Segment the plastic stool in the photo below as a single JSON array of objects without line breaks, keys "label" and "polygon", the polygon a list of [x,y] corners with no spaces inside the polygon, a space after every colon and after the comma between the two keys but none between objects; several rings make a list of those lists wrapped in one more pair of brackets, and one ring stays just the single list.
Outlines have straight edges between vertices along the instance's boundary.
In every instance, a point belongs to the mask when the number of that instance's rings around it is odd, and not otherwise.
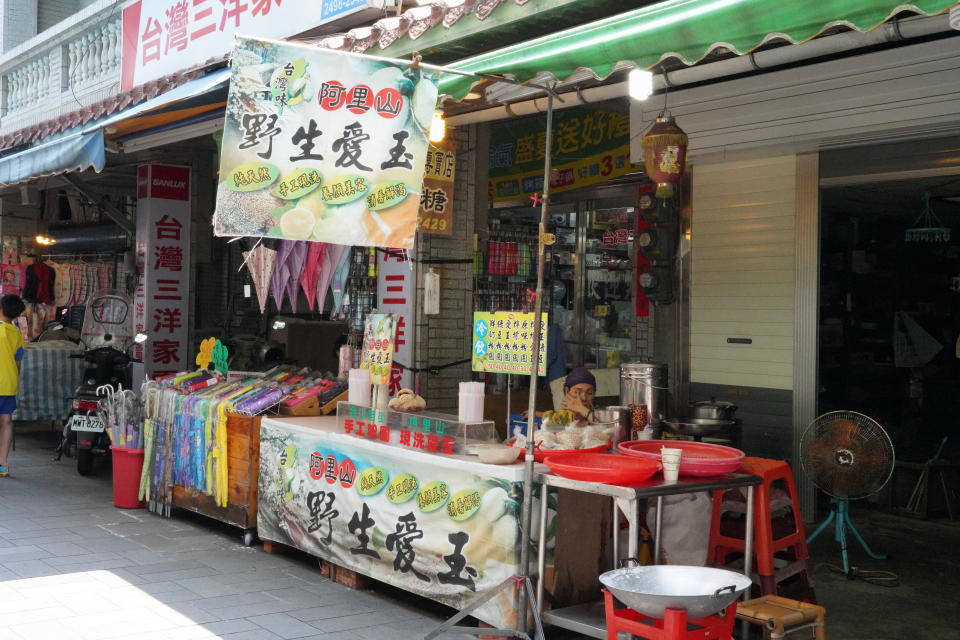
[{"label": "plastic stool", "polygon": [[732,640],[732,632],[736,617],[736,607],[732,604],[719,614],[688,621],[686,610],[681,608],[667,608],[663,619],[652,618],[628,608],[617,609],[615,597],[607,590],[603,588],[606,617],[607,640],[617,640],[620,632],[631,634],[645,640]]},{"label": "plastic stool", "polygon": [[826,640],[824,623],[825,609],[821,606],[772,595],[769,595],[737,604],[736,618],[763,627],[765,640],[774,640],[783,638],[787,635],[806,629],[813,629],[815,640]]},{"label": "plastic stool", "polygon": [[[775,594],[779,583],[788,578],[799,573],[809,575],[807,563],[809,557],[802,519],[798,509],[799,502],[790,466],[785,461],[746,457],[742,462],[739,472],[762,476],[762,482],[756,489],[754,524],[754,548],[756,579],[762,595]],[[722,508],[724,492],[716,491],[714,495],[707,564],[714,566],[725,566],[729,552],[745,552],[745,539],[721,534]],[[783,481],[790,500],[793,525],[793,531],[778,538],[774,538],[771,504],[773,483]],[[785,566],[777,568],[774,554],[787,549],[792,549],[795,558]]]}]

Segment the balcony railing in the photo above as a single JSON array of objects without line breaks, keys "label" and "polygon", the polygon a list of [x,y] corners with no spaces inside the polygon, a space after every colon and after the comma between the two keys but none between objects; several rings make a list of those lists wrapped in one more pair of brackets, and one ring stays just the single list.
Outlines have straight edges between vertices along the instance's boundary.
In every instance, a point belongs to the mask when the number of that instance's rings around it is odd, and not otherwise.
[{"label": "balcony railing", "polygon": [[121,19],[119,13],[113,10],[114,0],[101,0],[15,48],[0,57],[0,134],[6,134],[76,110],[118,93],[119,89],[121,48]]}]

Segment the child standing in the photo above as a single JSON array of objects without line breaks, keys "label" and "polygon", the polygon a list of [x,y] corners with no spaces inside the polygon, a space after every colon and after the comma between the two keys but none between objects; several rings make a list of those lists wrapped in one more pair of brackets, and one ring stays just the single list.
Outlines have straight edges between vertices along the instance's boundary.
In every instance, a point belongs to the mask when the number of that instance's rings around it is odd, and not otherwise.
[{"label": "child standing", "polygon": [[25,305],[19,296],[10,294],[0,298],[0,477],[9,476],[10,470],[8,456],[12,441],[13,429],[12,413],[15,412],[21,362],[24,354],[22,333],[12,322],[25,311]]}]

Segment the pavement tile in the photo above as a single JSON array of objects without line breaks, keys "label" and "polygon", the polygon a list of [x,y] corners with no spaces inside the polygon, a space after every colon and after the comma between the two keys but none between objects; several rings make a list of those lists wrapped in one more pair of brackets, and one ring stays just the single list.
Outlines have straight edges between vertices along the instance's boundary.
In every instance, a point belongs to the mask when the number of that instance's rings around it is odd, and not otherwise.
[{"label": "pavement tile", "polygon": [[14,573],[21,578],[30,578],[58,574],[59,570],[40,560],[28,560],[18,562],[0,563],[0,566]]},{"label": "pavement tile", "polygon": [[287,640],[309,636],[316,634],[316,628],[297,619],[283,613],[277,613],[258,616],[249,617],[246,619]]},{"label": "pavement tile", "polygon": [[282,640],[282,637],[263,629],[258,629],[232,634],[228,634],[220,636],[223,640]]},{"label": "pavement tile", "polygon": [[286,612],[295,608],[295,606],[277,601],[271,601],[264,600],[239,607],[213,608],[209,610],[223,620],[252,617],[252,616]]},{"label": "pavement tile", "polygon": [[52,542],[50,543],[43,543],[35,545],[43,550],[55,556],[76,556],[90,553],[90,549],[70,542]]}]

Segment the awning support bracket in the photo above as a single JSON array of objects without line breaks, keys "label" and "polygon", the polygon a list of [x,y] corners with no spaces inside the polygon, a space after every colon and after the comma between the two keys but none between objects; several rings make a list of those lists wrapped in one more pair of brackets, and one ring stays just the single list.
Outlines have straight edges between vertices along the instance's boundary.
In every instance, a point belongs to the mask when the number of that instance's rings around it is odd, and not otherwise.
[{"label": "awning support bracket", "polygon": [[135,235],[135,228],[134,224],[124,213],[102,198],[98,200],[95,193],[89,190],[86,184],[74,175],[67,172],[60,177],[75,189],[92,203],[96,204],[106,215],[124,231],[132,236]]}]

